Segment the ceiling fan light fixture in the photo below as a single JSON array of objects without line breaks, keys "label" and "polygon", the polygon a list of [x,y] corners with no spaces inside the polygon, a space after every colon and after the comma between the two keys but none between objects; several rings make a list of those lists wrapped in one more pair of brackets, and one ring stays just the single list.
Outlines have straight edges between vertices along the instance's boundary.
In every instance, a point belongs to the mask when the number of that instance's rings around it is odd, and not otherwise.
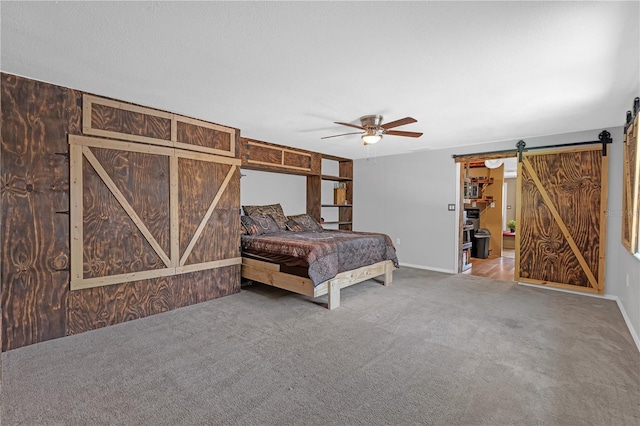
[{"label": "ceiling fan light fixture", "polygon": [[365,145],[366,144],[374,144],[378,142],[382,139],[382,135],[378,133],[374,130],[367,130],[362,136],[361,138]]}]

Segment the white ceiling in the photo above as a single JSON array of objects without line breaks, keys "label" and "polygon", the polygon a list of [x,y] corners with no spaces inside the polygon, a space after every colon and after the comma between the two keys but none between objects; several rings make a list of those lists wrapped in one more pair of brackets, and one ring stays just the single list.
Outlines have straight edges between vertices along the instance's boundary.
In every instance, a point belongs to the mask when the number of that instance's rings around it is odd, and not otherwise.
[{"label": "white ceiling", "polygon": [[640,95],[640,2],[256,2],[48,2],[0,2],[1,24],[1,66],[3,71],[241,128],[243,136],[357,159],[369,155],[357,135],[325,140],[319,137],[348,132],[350,128],[333,124],[334,120],[356,123],[361,115],[382,114],[388,122],[410,115],[419,121],[396,130],[422,131],[425,135],[418,139],[386,136],[369,154],[383,155],[620,126],[635,96]]}]

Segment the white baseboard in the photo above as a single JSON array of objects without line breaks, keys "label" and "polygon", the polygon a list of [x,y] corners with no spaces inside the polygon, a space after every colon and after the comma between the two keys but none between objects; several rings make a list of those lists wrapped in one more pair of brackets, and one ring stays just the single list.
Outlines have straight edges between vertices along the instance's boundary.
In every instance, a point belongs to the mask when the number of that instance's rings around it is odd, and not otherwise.
[{"label": "white baseboard", "polygon": [[457,271],[440,268],[429,267],[421,265],[417,265],[405,263],[400,263],[401,268],[402,267],[407,267],[424,270],[428,270],[430,271],[447,273],[452,274],[457,274]]},{"label": "white baseboard", "polygon": [[620,311],[623,317],[631,335],[635,342],[639,352],[640,352],[640,339],[629,318],[619,297],[617,296],[612,296],[616,301]]},{"label": "white baseboard", "polygon": [[526,283],[522,282],[517,282],[518,285],[526,286],[536,288],[548,290],[557,291],[565,293],[574,294],[584,296],[599,298],[610,300],[615,300],[616,296],[609,295],[605,294],[599,294],[576,291],[554,287],[542,285]]},{"label": "white baseboard", "polygon": [[634,341],[639,352],[640,352],[640,339],[629,318],[619,297],[615,295],[610,295],[606,294],[602,295],[596,294],[586,293],[575,291],[552,287],[538,285],[526,283],[518,282],[517,285],[527,286],[546,290],[550,290],[573,294],[598,298],[616,301],[618,307],[621,313],[629,331]]}]

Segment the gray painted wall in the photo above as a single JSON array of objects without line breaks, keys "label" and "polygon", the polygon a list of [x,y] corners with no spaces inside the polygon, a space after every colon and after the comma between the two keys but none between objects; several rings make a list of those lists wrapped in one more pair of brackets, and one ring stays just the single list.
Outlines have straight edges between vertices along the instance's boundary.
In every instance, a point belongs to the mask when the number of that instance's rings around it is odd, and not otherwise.
[{"label": "gray painted wall", "polygon": [[[447,204],[455,204],[458,210],[459,186],[459,173],[451,155],[514,148],[516,140],[442,150],[416,152],[411,154],[354,160],[354,230],[380,232],[390,235],[396,245],[400,261],[403,265],[454,273],[457,269],[458,211],[447,212]],[[637,335],[640,330],[640,260],[629,254],[621,243],[622,160],[622,127],[609,129],[615,141],[610,148],[608,209],[611,213],[608,220],[607,233],[606,295],[618,297]],[[247,176],[241,179],[241,204],[270,204],[280,202],[288,216],[306,211],[306,177],[242,170]],[[573,133],[526,139],[527,146],[535,146],[596,140],[600,130]],[[323,186],[323,201],[332,199],[331,183]],[[329,169],[326,174],[338,174]],[[323,211],[323,215],[329,216],[330,212]],[[389,140],[381,143],[393,143]]]},{"label": "gray painted wall", "polygon": [[280,203],[282,205],[285,215],[292,215],[301,214],[306,212],[306,176],[290,175],[242,169],[241,185],[241,205],[263,205]]},{"label": "gray painted wall", "polygon": [[[441,150],[416,152],[412,154],[358,160],[354,161],[354,230],[383,232],[389,234],[396,243],[400,264],[447,272],[457,271],[458,211],[447,211],[447,204],[455,203],[458,210],[459,172],[452,155],[514,148],[516,141],[500,142]],[[606,295],[618,296],[637,335],[640,330],[640,260],[629,254],[621,243],[621,220],[620,216],[622,193],[622,127],[610,129],[614,142],[610,149],[610,164],[608,209],[611,213],[607,228]],[[528,147],[564,143],[597,140],[600,130],[525,139]]]}]

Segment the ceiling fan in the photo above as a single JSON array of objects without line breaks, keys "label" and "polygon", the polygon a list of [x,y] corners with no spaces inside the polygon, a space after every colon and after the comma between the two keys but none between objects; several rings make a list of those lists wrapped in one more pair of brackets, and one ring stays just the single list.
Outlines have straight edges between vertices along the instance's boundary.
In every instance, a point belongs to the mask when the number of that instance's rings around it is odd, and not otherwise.
[{"label": "ceiling fan", "polygon": [[360,117],[361,125],[342,122],[334,122],[337,124],[360,129],[361,131],[323,137],[320,139],[324,139],[355,134],[360,134],[365,145],[377,143],[385,135],[409,137],[418,138],[424,134],[420,132],[414,132],[391,130],[390,129],[404,125],[417,122],[417,120],[411,117],[407,117],[387,123],[382,124],[383,116],[379,115],[367,115]]}]

